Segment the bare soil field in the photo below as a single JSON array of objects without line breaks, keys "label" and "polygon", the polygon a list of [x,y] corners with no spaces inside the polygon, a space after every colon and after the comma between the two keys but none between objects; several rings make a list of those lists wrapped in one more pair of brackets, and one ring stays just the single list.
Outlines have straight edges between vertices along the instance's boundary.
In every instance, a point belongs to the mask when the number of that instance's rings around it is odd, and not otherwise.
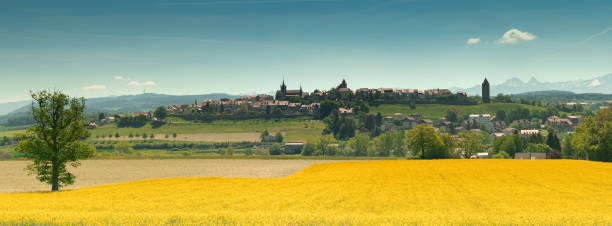
[{"label": "bare soil field", "polygon": [[[73,189],[97,185],[107,184],[157,178],[190,177],[236,177],[265,178],[284,177],[297,172],[313,164],[334,161],[332,160],[237,160],[225,159],[221,160],[196,159],[192,160],[88,160],[82,161],[82,166],[69,170],[77,176],[75,184],[61,189]],[[38,181],[34,175],[29,175],[24,169],[31,161],[0,161],[0,193],[15,192],[43,191],[50,190],[50,185]]]},{"label": "bare soil field", "polygon": [[[260,140],[260,133],[247,132],[245,133],[207,133],[185,134],[177,134],[177,138],[173,138],[170,134],[169,138],[165,138],[166,134],[154,134],[153,140],[165,140],[188,141],[215,142],[232,142],[251,141],[255,142]],[[113,137],[111,138],[99,138],[96,140],[144,140],[136,137],[130,138],[126,136],[122,136],[118,138]]]}]

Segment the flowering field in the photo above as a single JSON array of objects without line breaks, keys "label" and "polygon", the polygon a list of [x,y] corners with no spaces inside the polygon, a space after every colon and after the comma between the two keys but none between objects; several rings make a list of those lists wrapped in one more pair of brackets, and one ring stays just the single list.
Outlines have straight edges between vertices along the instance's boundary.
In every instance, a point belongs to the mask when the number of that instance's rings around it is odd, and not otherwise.
[{"label": "flowering field", "polygon": [[315,224],[369,225],[374,224],[424,224],[428,225],[451,224],[522,224],[607,225],[612,223],[612,164],[607,163],[565,160],[401,160],[397,161],[348,162],[316,164],[288,178],[187,178],[155,179],[99,186],[54,193],[30,193],[0,194],[0,224],[118,224],[123,225],[146,224],[310,225]]}]

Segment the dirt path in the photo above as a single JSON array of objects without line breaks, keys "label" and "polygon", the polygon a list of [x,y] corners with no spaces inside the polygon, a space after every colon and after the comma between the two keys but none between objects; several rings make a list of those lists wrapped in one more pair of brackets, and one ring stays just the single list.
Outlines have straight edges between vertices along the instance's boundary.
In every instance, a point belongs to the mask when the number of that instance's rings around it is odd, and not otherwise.
[{"label": "dirt path", "polygon": [[[72,189],[90,186],[139,180],[157,178],[186,177],[209,177],[213,176],[222,177],[284,177],[297,172],[315,163],[329,162],[332,160],[216,160],[199,159],[195,160],[87,160],[82,162],[82,166],[69,170],[77,176],[76,183],[62,189]],[[24,168],[31,162],[27,161],[0,161],[0,193],[13,192],[42,191],[50,190],[50,185],[39,182],[34,175],[28,176]]]}]

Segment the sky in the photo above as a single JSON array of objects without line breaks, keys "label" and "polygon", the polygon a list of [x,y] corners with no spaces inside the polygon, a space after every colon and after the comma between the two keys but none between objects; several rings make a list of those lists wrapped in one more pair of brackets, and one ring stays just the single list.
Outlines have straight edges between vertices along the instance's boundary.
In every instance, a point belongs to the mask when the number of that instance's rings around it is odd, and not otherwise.
[{"label": "sky", "polygon": [[277,90],[283,78],[289,89],[328,89],[346,79],[350,88],[431,88],[468,87],[478,84],[486,77],[494,85],[513,77],[528,81],[532,76],[541,81],[551,82],[593,78],[612,72],[612,1],[521,1],[472,1],[382,0],[372,1],[350,0],[240,0],[53,1],[4,1],[0,2],[0,103],[28,99],[30,90],[59,90],[73,96],[96,97],[150,92],[181,95],[186,94],[225,93],[236,94],[267,93]]}]

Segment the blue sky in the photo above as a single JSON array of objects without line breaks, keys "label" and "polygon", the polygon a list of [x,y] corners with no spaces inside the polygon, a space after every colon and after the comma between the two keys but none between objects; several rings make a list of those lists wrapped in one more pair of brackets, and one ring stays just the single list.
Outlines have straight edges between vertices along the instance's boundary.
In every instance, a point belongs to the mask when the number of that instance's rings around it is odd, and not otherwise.
[{"label": "blue sky", "polygon": [[562,81],[596,77],[612,71],[612,1],[427,1],[423,0],[389,1],[296,0],[150,0],[146,1],[29,1],[3,1],[0,6],[0,102],[28,99],[28,90],[57,89],[75,96],[93,97],[142,93],[143,91],[172,94],[198,94],[220,92],[235,94],[256,92],[266,93],[277,89],[284,76],[289,89],[302,87],[306,90],[331,88],[346,78],[351,88],[369,87],[428,88],[468,87],[479,83],[485,75],[493,85],[515,76],[524,80],[534,77],[541,81]]}]

